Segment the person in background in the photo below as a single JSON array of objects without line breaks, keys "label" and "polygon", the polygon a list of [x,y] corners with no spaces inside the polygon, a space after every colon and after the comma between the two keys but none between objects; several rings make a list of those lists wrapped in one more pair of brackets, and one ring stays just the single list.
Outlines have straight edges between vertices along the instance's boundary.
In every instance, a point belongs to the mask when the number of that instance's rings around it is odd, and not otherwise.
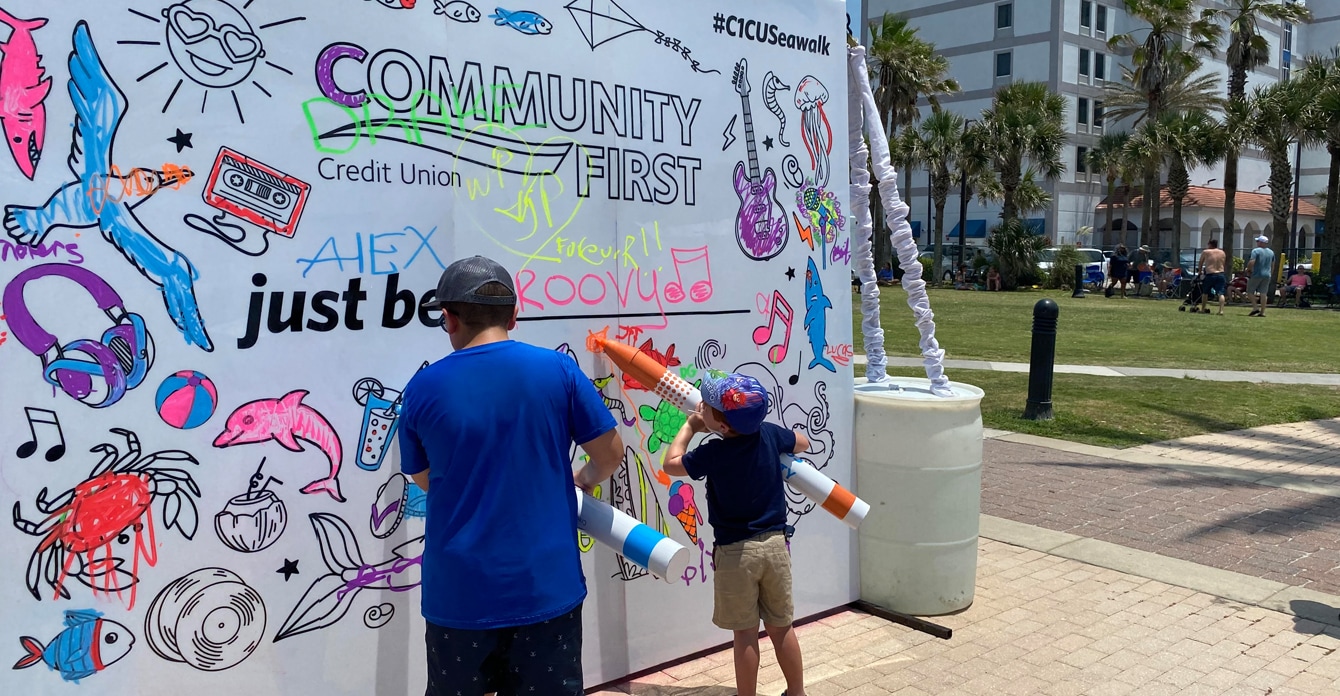
[{"label": "person in background", "polygon": [[1127,248],[1122,244],[1118,244],[1112,256],[1108,261],[1108,286],[1105,292],[1106,296],[1111,297],[1116,284],[1120,283],[1121,297],[1126,298],[1126,290],[1130,277],[1130,261],[1127,255]]},{"label": "person in background", "polygon": [[1263,317],[1272,288],[1275,254],[1269,247],[1269,239],[1262,235],[1255,238],[1256,247],[1252,252],[1246,268],[1249,278],[1247,291],[1253,308],[1249,316]]},{"label": "person in background", "polygon": [[1001,278],[996,266],[992,265],[989,268],[987,275],[987,291],[998,291],[1002,290],[1002,285]]},{"label": "person in background", "polygon": [[[1212,296],[1217,297],[1219,306],[1218,315],[1223,315],[1223,310],[1226,302],[1227,278],[1225,274],[1226,262],[1226,256],[1223,250],[1218,248],[1218,239],[1209,239],[1208,248],[1201,253],[1198,265],[1198,272],[1204,275],[1203,291],[1199,311],[1206,314],[1210,313],[1206,303]],[[1196,313],[1194,306],[1191,311]]]},{"label": "person in background", "polygon": [[1163,298],[1168,297],[1170,291],[1174,285],[1177,277],[1180,273],[1180,269],[1175,269],[1170,262],[1164,262],[1157,282],[1159,296]]},{"label": "person in background", "polygon": [[966,263],[960,263],[954,277],[954,286],[956,290],[972,290],[973,286],[968,277],[968,268]]},{"label": "person in background", "polygon": [[1300,267],[1295,267],[1294,271],[1288,280],[1287,286],[1287,290],[1294,294],[1296,307],[1302,308],[1306,306],[1303,297],[1304,292],[1311,282],[1310,275]]},{"label": "person in background", "polygon": [[[624,448],[613,417],[590,380],[567,354],[510,340],[519,309],[511,274],[492,259],[476,256],[452,262],[441,275],[435,295],[422,306],[439,313],[454,352],[416,373],[404,390],[398,440],[402,471],[427,492],[421,593],[427,640],[428,696],[538,693],[548,696],[583,695],[581,608],[587,593],[578,545],[576,485],[590,492],[623,462]],[[570,447],[575,441],[590,457],[574,478]]]}]

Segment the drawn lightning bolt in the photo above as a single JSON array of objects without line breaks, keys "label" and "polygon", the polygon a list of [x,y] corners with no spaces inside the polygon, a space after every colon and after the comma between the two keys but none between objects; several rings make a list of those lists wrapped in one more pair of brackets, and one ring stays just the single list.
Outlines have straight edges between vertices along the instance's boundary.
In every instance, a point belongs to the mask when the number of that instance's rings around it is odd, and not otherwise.
[{"label": "drawn lightning bolt", "polygon": [[722,149],[722,152],[726,150],[736,141],[736,137],[733,133],[733,129],[738,118],[738,114],[732,117],[732,118],[723,132],[725,139]]}]

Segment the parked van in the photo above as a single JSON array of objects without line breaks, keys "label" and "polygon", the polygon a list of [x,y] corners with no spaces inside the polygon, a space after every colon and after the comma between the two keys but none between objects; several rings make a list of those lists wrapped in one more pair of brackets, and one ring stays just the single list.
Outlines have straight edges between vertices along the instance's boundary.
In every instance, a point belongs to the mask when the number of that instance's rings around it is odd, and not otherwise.
[{"label": "parked van", "polygon": [[[1095,248],[1078,248],[1077,250],[1085,266],[1085,282],[1101,286],[1105,284],[1106,263],[1107,259],[1102,250]],[[1039,259],[1038,266],[1040,270],[1050,273],[1053,264],[1060,249],[1056,246],[1042,250]]]}]

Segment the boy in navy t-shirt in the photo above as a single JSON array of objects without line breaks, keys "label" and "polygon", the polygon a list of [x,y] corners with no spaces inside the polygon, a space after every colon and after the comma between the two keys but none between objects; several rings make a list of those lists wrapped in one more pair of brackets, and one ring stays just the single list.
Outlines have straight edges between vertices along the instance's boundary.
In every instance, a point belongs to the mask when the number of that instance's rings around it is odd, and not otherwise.
[{"label": "boy in navy t-shirt", "polygon": [[[576,484],[588,491],[611,474],[623,460],[623,447],[611,415],[593,385],[569,355],[510,340],[508,332],[516,327],[517,297],[510,274],[497,262],[478,256],[453,262],[442,274],[435,297],[423,305],[439,312],[455,352],[418,372],[404,389],[399,437],[402,470],[428,493],[421,582],[422,611],[427,623],[428,696],[534,694],[576,696],[583,694],[581,606],[587,594],[577,542]],[[569,451],[574,441],[587,452],[591,461],[573,476]]]},{"label": "boy in navy t-shirt", "polygon": [[[691,414],[669,447],[663,467],[667,474],[706,480],[707,509],[714,536],[714,624],[734,633],[734,658],[738,696],[755,696],[759,663],[758,628],[761,619],[771,639],[788,687],[783,696],[804,696],[801,651],[794,631],[790,559],[786,533],[787,510],[780,456],[806,451],[811,444],[804,435],[763,421],[768,412],[768,394],[753,377],[711,371],[700,385],[703,403]],[[706,442],[686,452],[694,434],[707,431],[719,434],[722,439]]]}]

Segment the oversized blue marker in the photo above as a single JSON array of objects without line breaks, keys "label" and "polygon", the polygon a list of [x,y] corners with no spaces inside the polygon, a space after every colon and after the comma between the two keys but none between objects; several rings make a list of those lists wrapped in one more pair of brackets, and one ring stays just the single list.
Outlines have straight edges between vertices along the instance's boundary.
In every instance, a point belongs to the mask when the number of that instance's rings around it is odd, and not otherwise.
[{"label": "oversized blue marker", "polygon": [[602,501],[586,494],[576,488],[578,505],[578,528],[598,542],[614,550],[635,564],[648,570],[668,583],[676,581],[682,577],[689,563],[689,553],[685,547],[637,520]]}]

